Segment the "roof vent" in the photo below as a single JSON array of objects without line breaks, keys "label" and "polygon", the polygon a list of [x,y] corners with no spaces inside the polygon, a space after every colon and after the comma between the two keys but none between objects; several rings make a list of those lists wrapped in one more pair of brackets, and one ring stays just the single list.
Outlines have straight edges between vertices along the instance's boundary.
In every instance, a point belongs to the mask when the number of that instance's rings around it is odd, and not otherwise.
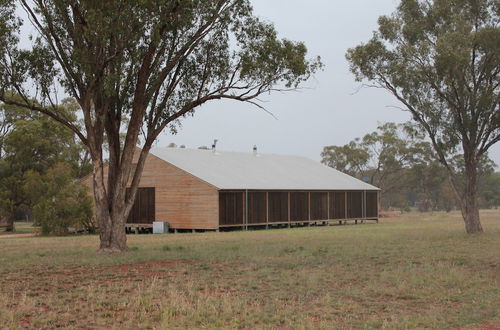
[{"label": "roof vent", "polygon": [[218,141],[219,140],[215,139],[213,144],[212,145],[212,152],[215,153],[216,153],[216,145]]}]

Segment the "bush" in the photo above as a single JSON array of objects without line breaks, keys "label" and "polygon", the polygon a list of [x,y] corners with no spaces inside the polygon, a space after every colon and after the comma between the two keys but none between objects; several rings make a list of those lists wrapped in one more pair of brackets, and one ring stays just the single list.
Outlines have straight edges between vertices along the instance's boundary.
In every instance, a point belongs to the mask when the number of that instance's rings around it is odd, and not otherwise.
[{"label": "bush", "polygon": [[70,167],[66,164],[60,163],[47,171],[44,175],[34,172],[28,172],[26,180],[26,187],[32,196],[35,202],[33,206],[33,215],[36,225],[40,226],[43,234],[63,235],[68,234],[71,228],[78,230],[85,230],[89,232],[95,232],[95,225],[93,221],[92,203],[85,187],[77,180],[72,176]]}]

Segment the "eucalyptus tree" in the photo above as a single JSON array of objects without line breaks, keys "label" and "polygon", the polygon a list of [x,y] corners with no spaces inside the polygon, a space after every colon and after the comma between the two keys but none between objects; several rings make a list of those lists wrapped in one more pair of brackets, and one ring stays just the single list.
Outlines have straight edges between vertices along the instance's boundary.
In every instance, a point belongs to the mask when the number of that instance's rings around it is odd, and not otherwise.
[{"label": "eucalyptus tree", "polygon": [[[0,136],[1,155],[0,160],[0,213],[12,226],[16,215],[22,212],[27,215],[32,214],[33,208],[39,199],[43,198],[47,199],[49,191],[43,188],[33,193],[33,184],[26,190],[26,183],[29,176],[36,175],[48,183],[48,179],[58,177],[55,175],[49,176],[45,174],[50,171],[60,173],[74,181],[90,173],[91,162],[86,158],[86,152],[73,133],[40,113],[32,112],[20,107],[9,105],[0,105],[0,120],[4,120],[1,126],[4,130]],[[69,116],[76,118],[73,100],[67,99],[61,102],[59,111],[64,112]],[[69,171],[53,171],[58,163],[64,163],[70,170],[68,175],[64,174]]]},{"label": "eucalyptus tree", "polygon": [[[93,183],[96,214],[100,231],[100,252],[126,251],[125,220],[133,204],[146,157],[154,141],[165,128],[175,132],[180,119],[193,114],[197,107],[209,101],[226,99],[250,103],[260,107],[257,97],[265,93],[296,88],[321,66],[319,58],[307,59],[307,50],[303,43],[279,39],[273,25],[262,21],[253,15],[249,0],[112,0],[104,1],[82,0],[21,0],[16,2],[25,12],[37,32],[30,49],[23,49],[11,43],[3,44],[0,68],[3,74],[0,101],[44,113],[74,131],[88,148],[93,162]],[[82,111],[85,129],[81,129],[57,110],[58,95],[63,92],[76,99]],[[104,172],[103,145],[106,141],[109,148],[109,163],[107,179]],[[6,91],[13,89],[24,98],[22,102],[10,99]],[[139,141],[142,148],[136,166],[132,166],[134,152]],[[5,31],[14,31],[9,38],[16,38],[17,24],[11,22]],[[126,196],[126,187],[130,182],[131,194]],[[4,9],[14,2],[3,0]],[[124,141],[120,145],[120,133],[126,134]]]},{"label": "eucalyptus tree", "polygon": [[428,143],[424,139],[424,135],[415,130],[414,126],[409,123],[399,124],[389,122],[379,125],[376,131],[367,134],[361,138],[356,138],[343,146],[326,146],[321,154],[322,163],[363,180],[380,188],[382,205],[387,207],[394,206],[390,201],[401,198],[403,190],[410,188],[413,184],[409,174],[414,167],[425,162],[425,158],[432,157],[432,152]]},{"label": "eucalyptus tree", "polygon": [[[500,66],[500,2],[493,0],[402,0],[396,11],[390,16],[379,17],[379,27],[370,41],[348,50],[347,56],[351,70],[359,81],[368,81],[369,85],[385,89],[394,95],[428,136],[441,162],[447,169],[448,176],[461,209],[467,233],[483,232],[480,222],[477,199],[478,165],[486,155],[489,148],[500,140],[499,78]],[[458,155],[463,158],[466,183],[462,189],[459,180],[461,173],[457,173],[449,160]]]}]

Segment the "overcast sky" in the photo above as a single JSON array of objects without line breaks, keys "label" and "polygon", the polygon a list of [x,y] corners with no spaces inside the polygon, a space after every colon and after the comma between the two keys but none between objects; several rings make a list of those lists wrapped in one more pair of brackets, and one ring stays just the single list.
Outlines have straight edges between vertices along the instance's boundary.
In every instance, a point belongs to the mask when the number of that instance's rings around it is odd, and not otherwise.
[{"label": "overcast sky", "polygon": [[[274,23],[281,37],[305,42],[311,55],[320,55],[326,68],[303,86],[308,88],[297,92],[264,96],[266,108],[275,115],[278,120],[251,105],[228,101],[217,101],[199,108],[194,117],[185,119],[179,133],[173,136],[166,132],[159,138],[158,146],[165,146],[172,142],[192,148],[211,144],[214,139],[218,139],[218,150],[250,152],[254,144],[258,146],[259,152],[300,155],[319,160],[322,148],[327,145],[342,145],[353,139],[375,130],[378,124],[390,121],[401,122],[409,120],[409,113],[393,108],[399,104],[386,91],[367,88],[359,89],[360,85],[349,71],[345,56],[346,50],[368,40],[377,26],[377,17],[392,13],[398,4],[398,0],[379,0],[375,1],[359,0],[253,0],[255,12],[259,17]],[[489,155],[500,165],[500,146],[496,145]]]}]

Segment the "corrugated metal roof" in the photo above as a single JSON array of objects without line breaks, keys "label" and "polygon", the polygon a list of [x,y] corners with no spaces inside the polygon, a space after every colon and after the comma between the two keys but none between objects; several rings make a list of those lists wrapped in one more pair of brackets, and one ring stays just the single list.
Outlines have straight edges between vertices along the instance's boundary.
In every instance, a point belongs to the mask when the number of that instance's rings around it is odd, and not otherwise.
[{"label": "corrugated metal roof", "polygon": [[362,181],[312,160],[304,157],[269,154],[260,154],[218,151],[214,153],[210,150],[174,148],[153,148],[150,153],[163,160],[187,172],[220,189],[233,190],[247,189],[252,190],[377,190],[379,189]]}]

